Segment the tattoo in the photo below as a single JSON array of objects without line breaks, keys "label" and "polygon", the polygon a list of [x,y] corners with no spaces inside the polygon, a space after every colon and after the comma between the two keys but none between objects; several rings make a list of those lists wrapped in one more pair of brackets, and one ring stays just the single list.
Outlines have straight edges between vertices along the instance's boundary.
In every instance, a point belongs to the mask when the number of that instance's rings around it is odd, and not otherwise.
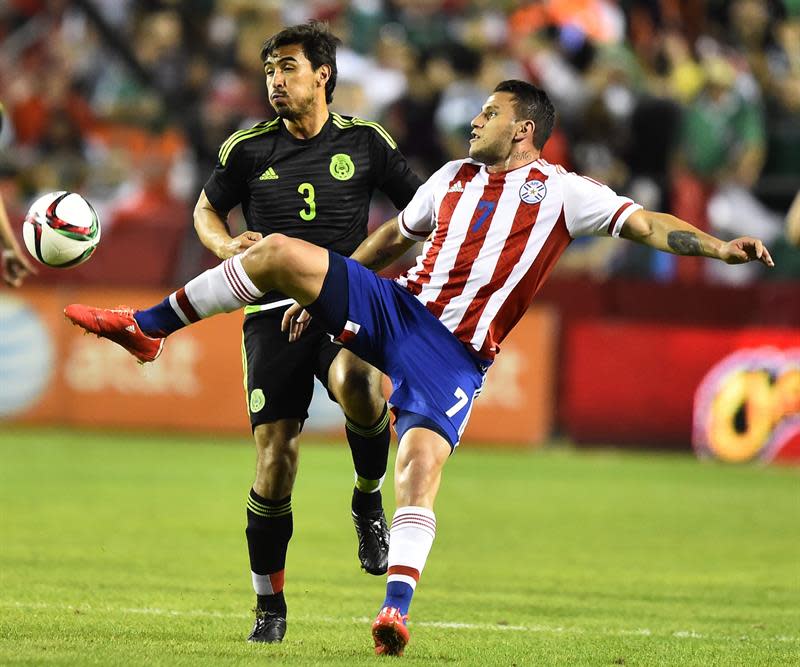
[{"label": "tattoo", "polygon": [[392,256],[391,252],[385,249],[378,249],[372,262],[364,264],[365,268],[375,271],[379,270],[385,266],[388,260],[390,260]]},{"label": "tattoo", "polygon": [[522,152],[512,153],[511,159],[515,161],[533,161],[533,154],[529,151],[520,151]]},{"label": "tattoo", "polygon": [[673,231],[668,233],[667,240],[668,246],[678,254],[683,255],[702,255],[701,243],[694,232],[684,231]]}]

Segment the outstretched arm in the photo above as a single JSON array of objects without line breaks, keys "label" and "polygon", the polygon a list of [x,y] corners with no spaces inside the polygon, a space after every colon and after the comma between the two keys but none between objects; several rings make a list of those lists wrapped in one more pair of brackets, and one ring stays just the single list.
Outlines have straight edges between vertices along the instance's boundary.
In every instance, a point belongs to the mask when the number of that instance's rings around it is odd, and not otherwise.
[{"label": "outstretched arm", "polygon": [[390,265],[414,245],[415,241],[407,238],[400,231],[398,219],[394,218],[385,223],[366,238],[351,255],[352,258],[373,271],[378,271]]},{"label": "outstretched arm", "polygon": [[751,237],[741,237],[725,242],[672,215],[644,210],[639,210],[632,214],[623,225],[620,236],[660,250],[680,255],[697,256],[704,256],[721,260],[729,264],[740,264],[752,261],[759,261],[770,267],[775,265],[767,249],[759,239]]}]

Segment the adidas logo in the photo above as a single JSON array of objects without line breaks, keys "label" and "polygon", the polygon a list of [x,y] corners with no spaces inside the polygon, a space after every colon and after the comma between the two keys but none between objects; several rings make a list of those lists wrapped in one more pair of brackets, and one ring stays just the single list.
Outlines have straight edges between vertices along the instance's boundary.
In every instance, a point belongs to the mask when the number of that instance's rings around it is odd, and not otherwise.
[{"label": "adidas logo", "polygon": [[259,178],[259,180],[274,180],[279,178],[278,174],[275,171],[272,167],[270,167],[263,172]]},{"label": "adidas logo", "polygon": [[455,192],[462,193],[464,192],[464,188],[460,180],[453,185],[449,188],[448,193],[453,193]]},{"label": "adidas logo", "polygon": [[129,325],[125,327],[125,330],[131,333],[135,333],[136,331],[134,325]]}]

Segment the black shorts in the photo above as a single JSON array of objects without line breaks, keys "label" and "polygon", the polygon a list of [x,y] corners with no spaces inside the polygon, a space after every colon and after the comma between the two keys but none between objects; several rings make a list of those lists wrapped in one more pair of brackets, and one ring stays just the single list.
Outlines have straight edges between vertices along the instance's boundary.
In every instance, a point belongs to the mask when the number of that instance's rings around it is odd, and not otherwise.
[{"label": "black shorts", "polygon": [[248,316],[243,324],[243,361],[247,404],[252,428],[260,424],[291,418],[303,421],[308,417],[308,408],[312,398],[315,375],[327,389],[329,368],[342,347],[332,341],[331,336],[313,319],[298,341],[289,343],[288,333],[280,330],[281,321],[286,307],[279,308]]}]

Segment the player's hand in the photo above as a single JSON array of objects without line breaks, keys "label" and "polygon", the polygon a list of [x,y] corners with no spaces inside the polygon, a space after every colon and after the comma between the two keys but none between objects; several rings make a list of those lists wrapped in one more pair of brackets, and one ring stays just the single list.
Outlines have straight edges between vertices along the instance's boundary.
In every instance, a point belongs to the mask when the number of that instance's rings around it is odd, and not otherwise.
[{"label": "player's hand", "polygon": [[2,251],[2,276],[5,283],[11,287],[20,287],[25,277],[37,273],[35,269],[25,256],[12,249],[6,249]]},{"label": "player's hand", "polygon": [[729,264],[741,264],[753,261],[759,261],[769,267],[774,267],[774,262],[768,250],[763,244],[761,240],[751,237],[740,237],[723,244],[720,250],[720,259]]},{"label": "player's hand", "polygon": [[257,243],[262,239],[262,234],[258,232],[248,230],[241,234],[231,239],[223,245],[222,252],[220,256],[221,259],[227,259],[233,256],[240,254]]},{"label": "player's hand", "polygon": [[289,335],[289,342],[297,341],[307,327],[311,320],[311,315],[299,304],[295,303],[286,310],[282,319],[281,326],[281,331],[288,331]]}]

